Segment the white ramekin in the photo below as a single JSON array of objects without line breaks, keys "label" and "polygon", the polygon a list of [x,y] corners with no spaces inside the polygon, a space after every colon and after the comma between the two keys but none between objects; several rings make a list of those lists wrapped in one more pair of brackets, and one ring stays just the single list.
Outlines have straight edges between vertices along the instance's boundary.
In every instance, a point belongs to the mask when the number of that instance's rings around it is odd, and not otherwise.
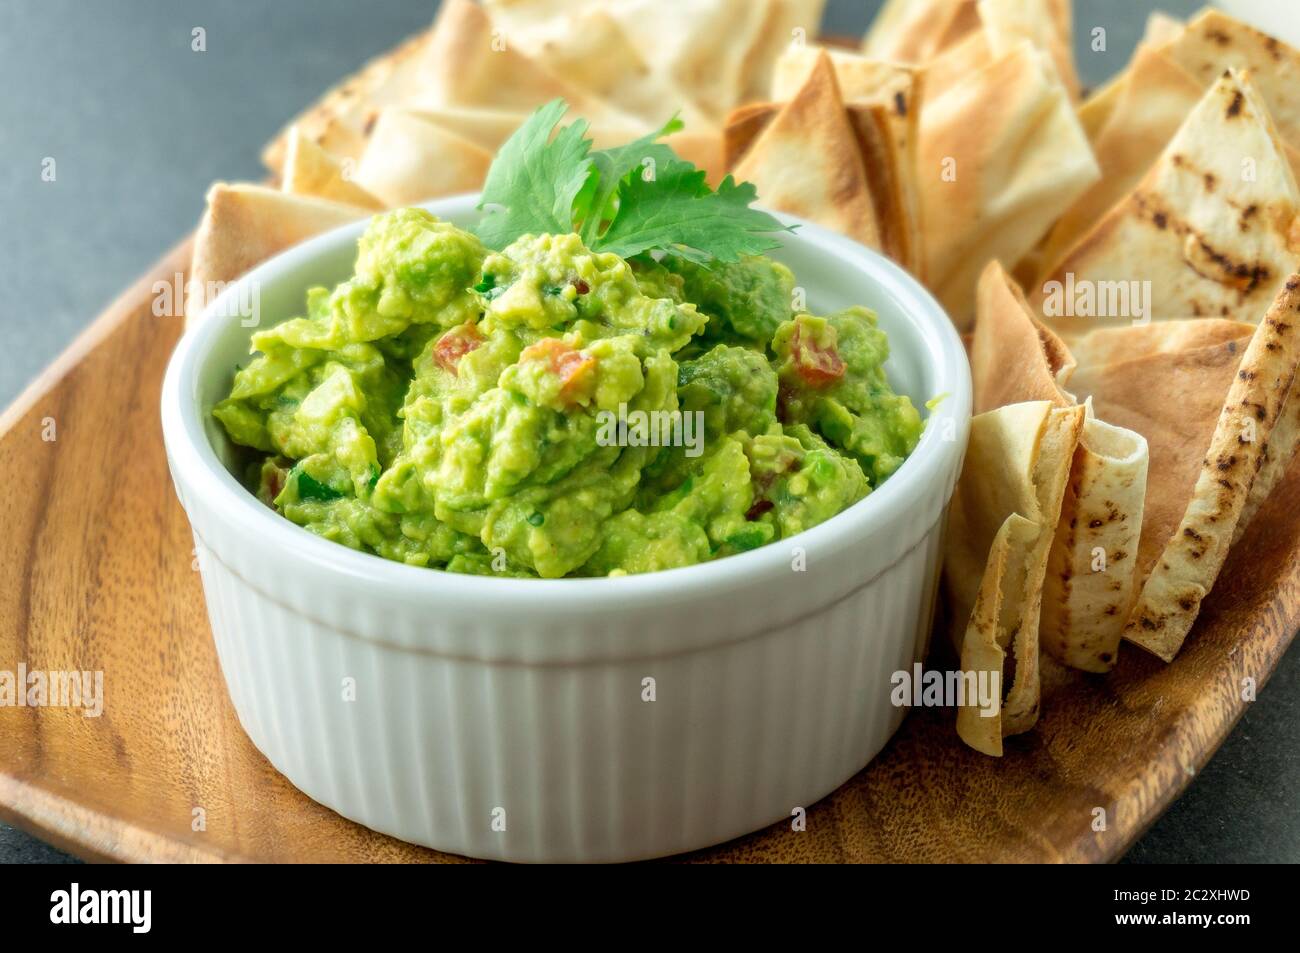
[{"label": "white ramekin", "polygon": [[[905,712],[890,702],[890,676],[923,656],[930,633],[945,511],[966,445],[971,403],[969,370],[959,337],[936,301],[899,267],[854,242],[805,222],[774,256],[792,267],[819,314],[858,302],[874,308],[891,341],[890,380],[919,403],[943,395],[914,454],[880,489],[842,514],[795,538],[707,565],[616,579],[512,580],[451,574],[389,562],[318,538],[262,506],[229,472],[230,446],[208,411],[227,391],[253,331],[236,316],[205,319],[183,337],[169,365],[162,394],[163,431],[174,484],[193,527],[213,635],[230,696],[246,733],[273,765],[309,796],[359,823],[406,840],[465,855],[520,861],[621,861],[671,854],[721,842],[779,820],[823,797],[867,764],[895,731]],[[362,222],[313,239],[258,267],[242,280],[258,290],[265,325],[302,312],[305,289],[348,276]],[[474,220],[475,196],[430,202],[432,212],[464,226]],[[218,298],[209,313],[234,312]]]}]

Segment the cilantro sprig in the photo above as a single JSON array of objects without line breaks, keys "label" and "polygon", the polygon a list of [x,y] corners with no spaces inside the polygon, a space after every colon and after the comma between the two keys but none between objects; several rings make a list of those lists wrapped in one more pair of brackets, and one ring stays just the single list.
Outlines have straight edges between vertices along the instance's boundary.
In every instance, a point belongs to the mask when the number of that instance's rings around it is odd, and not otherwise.
[{"label": "cilantro sprig", "polygon": [[487,175],[479,208],[487,210],[476,231],[486,246],[500,250],[524,234],[577,232],[590,249],[629,257],[654,250],[704,264],[714,260],[729,262],[780,247],[773,234],[791,230],[774,217],[750,206],[757,196],[755,186],[726,177],[715,191],[707,185],[705,172],[677,156],[661,138],[683,128],[676,117],[659,130],[620,147],[594,151],[583,119],[559,126],[569,106],[559,98],[539,108],[502,146]]}]

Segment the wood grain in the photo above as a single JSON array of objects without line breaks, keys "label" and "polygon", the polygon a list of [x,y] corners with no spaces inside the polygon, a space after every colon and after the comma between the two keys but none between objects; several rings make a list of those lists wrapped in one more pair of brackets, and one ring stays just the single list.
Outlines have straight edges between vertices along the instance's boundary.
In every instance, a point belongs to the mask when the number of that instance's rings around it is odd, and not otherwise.
[{"label": "wood grain", "polygon": [[[97,719],[66,708],[0,708],[0,817],[86,858],[131,861],[461,861],[371,832],[310,801],[277,773],[244,736],[227,697],[209,631],[188,526],[171,488],[162,446],[158,408],[161,379],[181,321],[152,315],[151,280],[183,270],[189,251],[181,245],[113,306],[0,420],[0,640],[0,668],[103,670],[105,710]],[[1300,490],[1300,469],[1294,468],[1231,558],[1181,656],[1169,667],[1127,645],[1117,671],[1102,677],[1050,668],[1045,673],[1044,718],[1036,731],[1011,739],[1001,761],[974,754],[957,741],[948,710],[916,710],[877,761],[811,810],[803,833],[782,824],[684,859],[699,862],[776,861],[1101,861],[1115,859],[1175,797],[1213,753],[1241,714],[1243,679],[1265,683],[1295,632],[1300,614],[1300,512],[1292,504]],[[1096,808],[1106,811],[1106,830],[1093,830]],[[202,809],[205,829],[195,830],[195,809]],[[57,439],[42,439],[51,418]]]}]

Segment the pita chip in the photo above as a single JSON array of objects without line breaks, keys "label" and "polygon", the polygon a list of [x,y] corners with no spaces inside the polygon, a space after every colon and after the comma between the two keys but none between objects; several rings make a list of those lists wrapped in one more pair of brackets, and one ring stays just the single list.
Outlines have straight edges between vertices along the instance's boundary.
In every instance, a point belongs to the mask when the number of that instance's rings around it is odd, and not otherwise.
[{"label": "pita chip", "polygon": [[1243,536],[1260,508],[1281,481],[1300,448],[1300,388],[1294,380],[1270,436],[1263,448],[1263,459],[1258,472],[1252,484],[1232,539],[1234,544]]},{"label": "pita chip", "polygon": [[369,215],[371,210],[314,197],[289,194],[269,187],[255,185],[215,183],[209,191],[206,210],[197,231],[187,285],[186,320],[189,325],[199,319],[205,305],[228,284],[267,259],[311,237]]},{"label": "pita chip", "polygon": [[967,744],[984,753],[1000,757],[1003,737],[1029,730],[1037,721],[1040,696],[1038,634],[1047,559],[1084,418],[1083,407],[1055,408],[1049,400],[1013,404],[976,416],[972,422],[970,442],[949,513],[944,564],[957,648],[962,670],[995,687],[1000,704],[993,713],[973,699],[958,709],[957,731]]},{"label": "pita chip", "polygon": [[[921,79],[918,69],[898,63],[875,61],[849,51],[793,43],[776,63],[772,84],[773,99],[788,100],[804,84],[822,53],[830,56],[842,97],[858,132],[878,217],[884,223],[883,238],[886,254],[920,277],[924,266],[916,170]],[[729,117],[728,155],[738,154],[763,118],[757,107],[742,107]]]},{"label": "pita chip", "polygon": [[[1127,87],[1132,63],[1087,97],[1078,109],[1079,118],[1090,140],[1095,141]],[[1183,22],[1157,9],[1149,15],[1143,35],[1136,50],[1163,45],[1174,39],[1183,29]]]},{"label": "pita chip", "polygon": [[1139,48],[1129,68],[1132,81],[1124,85],[1106,126],[1093,140],[1102,176],[1066,211],[1053,227],[1042,253],[1042,260],[1053,264],[1109,210],[1136,186],[1174,136],[1204,93],[1204,86],[1157,48],[1146,46]]},{"label": "pita chip", "polygon": [[970,356],[974,397],[974,412],[978,414],[1010,404],[1045,399],[1059,407],[1074,406],[1075,400],[1063,389],[1075,367],[1074,358],[1064,343],[1049,329],[1035,319],[1021,290],[999,262],[990,262],[981,276],[977,299],[977,317],[970,343]]},{"label": "pita chip", "polygon": [[[1256,478],[1264,461],[1264,454],[1292,387],[1300,357],[1300,275],[1291,275],[1251,337],[1229,387],[1186,508],[1151,569],[1127,623],[1125,637],[1169,662],[1178,653],[1226,558]],[[1294,448],[1275,448],[1290,455]]]},{"label": "pita chip", "polygon": [[492,160],[492,153],[408,110],[390,107],[381,113],[368,146],[358,166],[355,178],[360,185],[390,206],[412,205],[439,196],[471,191],[481,186]]},{"label": "pita chip", "polygon": [[[759,67],[756,60],[770,11],[770,1],[740,0],[681,0],[673,6],[673,15],[665,15],[662,0],[624,0],[606,7],[658,79],[672,88],[691,92],[693,103],[711,123],[720,126],[731,109],[740,104]],[[762,66],[764,77],[771,61]]]},{"label": "pita chip", "polygon": [[[1052,542],[1043,588],[1040,639],[1047,652],[1068,666],[1095,672],[1108,671],[1117,660],[1121,635],[1134,593],[1137,539],[1142,525],[1149,453],[1146,441],[1139,434],[1097,419],[1090,403],[1084,405],[1085,416]],[[1046,400],[1056,407],[1075,407],[1076,399],[1065,388],[1076,367],[1073,356],[1060,339],[1034,318],[1021,291],[998,262],[989,264],[980,281],[977,321],[971,347],[976,413],[1021,401]]]},{"label": "pita chip", "polygon": [[[1159,346],[1144,351],[1133,327],[1115,328],[1108,333],[1134,336],[1135,355],[1130,359],[1101,364],[1080,363],[1070,382],[1075,394],[1091,399],[1097,414],[1111,423],[1139,432],[1147,439],[1150,453],[1149,483],[1135,570],[1140,584],[1149,575],[1186,510],[1227,395],[1255,326],[1239,322],[1222,322],[1223,328],[1199,342],[1195,332],[1211,320],[1192,319],[1151,325],[1158,329],[1184,325],[1180,335],[1186,346],[1174,348]],[[1229,325],[1237,329],[1236,337],[1228,337]]]},{"label": "pita chip", "polygon": [[382,202],[349,179],[345,172],[345,166],[294,127],[288,138],[284,165],[281,171],[281,188],[288,193],[314,196],[379,211],[385,207]]},{"label": "pita chip", "polygon": [[896,103],[898,96],[904,97],[897,111],[904,115],[912,111],[914,93],[920,71],[916,67],[894,62],[873,60],[852,51],[812,44],[789,44],[774,64],[770,95],[773,101],[787,101],[804,85],[823,52],[830,57],[845,103],[860,102]]},{"label": "pita chip", "polygon": [[[1019,39],[1027,39],[1050,56],[1072,101],[1078,101],[1081,89],[1073,57],[1072,38],[1073,34],[1069,2],[1059,4],[1051,0],[978,0],[978,11],[980,19],[988,36],[993,54],[997,56],[1008,52]],[[1066,14],[1062,19],[1062,8]]]},{"label": "pita chip", "polygon": [[781,108],[734,171],[738,179],[755,183],[764,205],[812,220],[877,249],[883,247],[857,135],[842,102],[829,56],[822,56],[800,92]]},{"label": "pita chip", "polygon": [[730,113],[724,125],[723,143],[725,168],[734,169],[748,152],[754,143],[780,111],[783,105],[778,102],[757,102],[738,107]]},{"label": "pita chip", "polygon": [[711,123],[689,93],[676,86],[672,79],[652,69],[627,35],[622,25],[606,10],[599,7],[589,7],[568,15],[566,29],[554,31],[537,45],[535,52],[538,61],[554,74],[602,99],[621,111],[654,126],[661,126],[679,112],[689,130],[707,129]]},{"label": "pita chip", "polygon": [[907,63],[924,63],[981,28],[976,0],[886,0],[864,39],[863,51],[869,58]]},{"label": "pita chip", "polygon": [[1070,350],[1078,366],[1088,368],[1103,367],[1160,355],[1176,354],[1243,340],[1253,332],[1254,326],[1244,322],[1218,318],[1206,318],[1155,322],[1104,327],[1070,340]]},{"label": "pita chip", "polygon": [[598,97],[556,75],[535,60],[511,46],[508,37],[495,27],[486,12],[471,0],[443,0],[426,52],[421,57],[421,92],[419,98],[422,104],[531,113],[536,107],[556,98],[565,98],[575,114],[594,122],[606,122],[618,125],[640,125],[635,119]]},{"label": "pita chip", "polygon": [[1248,70],[1253,84],[1283,139],[1294,147],[1300,147],[1300,51],[1217,10],[1208,9],[1190,22],[1161,48],[1168,57],[1197,80],[1203,88],[1213,83],[1228,69]]},{"label": "pita chip", "polygon": [[790,46],[808,46],[810,40],[818,36],[826,0],[767,0],[768,12],[759,32],[758,39],[747,58],[746,78],[739,102],[751,102],[767,98],[775,63]]},{"label": "pita chip", "polygon": [[935,96],[926,91],[921,109],[918,176],[922,229],[925,239],[925,278],[960,330],[966,330],[973,321],[976,283],[988,260],[1019,261],[1044,237],[1054,220],[1097,180],[1100,172],[1076,115],[1050,61],[1028,41],[1022,40],[1007,54]]},{"label": "pita chip", "polygon": [[[1044,282],[1031,298],[1050,324],[1067,338],[1107,324],[1127,323],[1135,318],[1156,319],[1214,316],[1257,322],[1295,267],[1300,249],[1300,194],[1268,114],[1246,75],[1231,70],[1209,89],[1137,187],[1045,272]],[[1141,290],[1136,307],[1130,292],[1117,297],[1111,292],[1128,292]]]}]

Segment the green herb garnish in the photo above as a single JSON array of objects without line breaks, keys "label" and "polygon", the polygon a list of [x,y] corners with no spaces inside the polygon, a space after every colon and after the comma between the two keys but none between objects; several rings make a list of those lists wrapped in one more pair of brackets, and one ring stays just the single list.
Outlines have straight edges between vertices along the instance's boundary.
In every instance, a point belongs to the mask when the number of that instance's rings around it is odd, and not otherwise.
[{"label": "green herb garnish", "polygon": [[538,109],[501,148],[488,172],[479,208],[489,208],[475,232],[486,245],[499,251],[524,234],[577,232],[592,251],[612,252],[626,259],[652,250],[706,264],[713,260],[733,262],[743,256],[760,254],[780,246],[771,233],[791,230],[769,214],[749,207],[756,198],[755,186],[726,177],[715,191],[707,185],[705,173],[656,140],[683,127],[676,117],[656,132],[617,148],[592,151],[584,119],[559,126],[568,106],[559,98]]},{"label": "green herb garnish", "polygon": [[299,470],[297,481],[298,495],[300,500],[308,500],[327,501],[341,498],[344,494],[317,480],[305,471]]}]

